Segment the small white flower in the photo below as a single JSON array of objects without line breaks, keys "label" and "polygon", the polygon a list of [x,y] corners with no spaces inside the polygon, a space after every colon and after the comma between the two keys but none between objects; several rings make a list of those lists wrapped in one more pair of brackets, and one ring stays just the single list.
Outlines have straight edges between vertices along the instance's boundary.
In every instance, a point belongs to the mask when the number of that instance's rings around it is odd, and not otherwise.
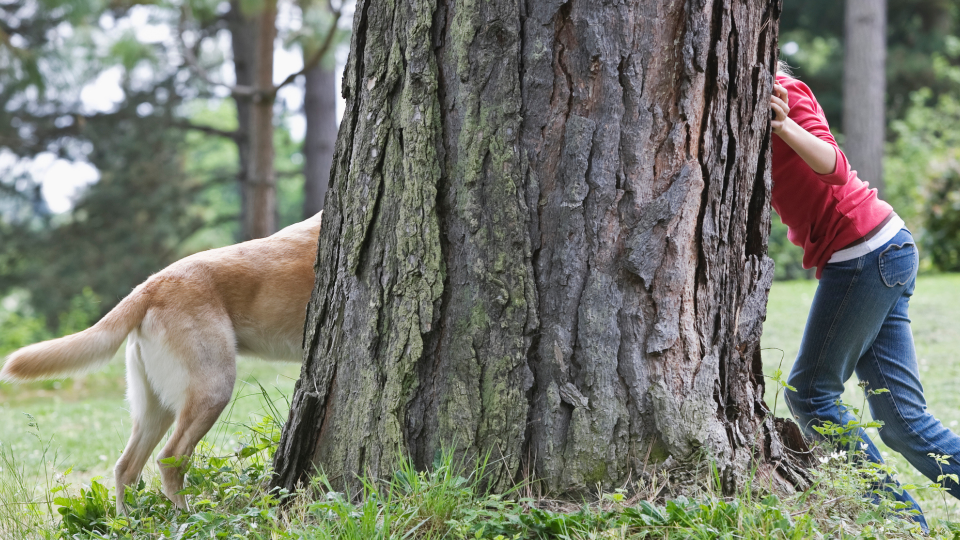
[{"label": "small white flower", "polygon": [[863,442],[860,444],[861,450],[865,451],[868,449],[868,445],[864,442]]},{"label": "small white flower", "polygon": [[826,464],[830,459],[830,457],[824,456],[822,457],[819,458],[819,459],[822,464]]},{"label": "small white flower", "polygon": [[101,461],[105,461],[107,460],[107,456],[102,454],[98,456]]}]

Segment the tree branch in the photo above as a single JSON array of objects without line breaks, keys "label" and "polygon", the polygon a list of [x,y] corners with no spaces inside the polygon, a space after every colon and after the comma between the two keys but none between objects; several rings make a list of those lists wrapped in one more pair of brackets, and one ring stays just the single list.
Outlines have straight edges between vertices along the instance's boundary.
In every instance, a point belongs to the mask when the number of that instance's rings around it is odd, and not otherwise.
[{"label": "tree branch", "polygon": [[26,52],[22,49],[13,45],[11,41],[11,37],[14,33],[11,28],[2,21],[0,21],[0,42],[10,49],[18,56]]},{"label": "tree branch", "polygon": [[171,125],[178,128],[199,131],[208,134],[227,138],[236,141],[241,134],[237,131],[229,131],[223,130],[209,126],[194,123],[188,120],[179,120],[172,123]]},{"label": "tree branch", "polygon": [[260,94],[254,88],[246,86],[233,86],[220,82],[214,81],[200,64],[193,49],[187,46],[183,36],[185,31],[185,26],[188,19],[192,19],[189,2],[185,2],[181,11],[181,16],[178,24],[177,33],[177,37],[180,45],[181,53],[188,67],[205,82],[213,86],[223,87],[229,90],[233,96],[251,97]]},{"label": "tree branch", "polygon": [[275,171],[275,179],[293,178],[299,176],[303,174],[303,169],[297,169],[297,170]]},{"label": "tree branch", "polygon": [[320,47],[309,59],[305,61],[304,66],[300,71],[288,75],[280,84],[275,86],[272,91],[270,97],[275,97],[278,91],[287,85],[293,82],[299,77],[315,67],[325,55],[332,45],[334,37],[336,33],[338,22],[342,13],[342,7],[334,9],[331,2],[328,1],[328,6],[333,16],[333,20],[329,29]]}]

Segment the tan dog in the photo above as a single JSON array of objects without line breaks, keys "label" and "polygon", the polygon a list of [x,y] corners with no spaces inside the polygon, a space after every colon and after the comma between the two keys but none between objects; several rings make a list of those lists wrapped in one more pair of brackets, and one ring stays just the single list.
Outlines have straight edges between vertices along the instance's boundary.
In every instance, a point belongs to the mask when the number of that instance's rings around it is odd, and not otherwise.
[{"label": "tan dog", "polygon": [[[231,399],[236,375],[235,357],[238,353],[269,359],[300,361],[305,310],[314,284],[314,265],[321,219],[321,213],[266,238],[190,255],[149,278],[92,327],[76,334],[28,346],[9,355],[0,373],[0,380],[19,381],[60,377],[94,369],[109,361],[126,338],[127,393],[133,422],[130,440],[115,467],[118,511],[123,509],[124,486],[134,485],[152,452],[176,418],[176,427],[158,459],[176,456],[187,459]],[[160,466],[163,491],[178,508],[186,508],[184,496],[176,494],[183,488],[185,467]]]}]

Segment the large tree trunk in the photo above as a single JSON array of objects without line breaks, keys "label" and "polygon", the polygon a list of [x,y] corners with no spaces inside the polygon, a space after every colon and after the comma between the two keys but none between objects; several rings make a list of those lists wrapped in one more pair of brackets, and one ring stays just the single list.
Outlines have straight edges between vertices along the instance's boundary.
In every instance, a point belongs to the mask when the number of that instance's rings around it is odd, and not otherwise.
[{"label": "large tree trunk", "polygon": [[292,489],[319,465],[335,484],[353,484],[357,474],[391,475],[403,453],[424,469],[444,447],[466,457],[492,454],[491,483],[500,488],[529,473],[551,492],[566,493],[619,485],[662,462],[689,463],[706,456],[715,458],[727,490],[733,490],[753,462],[766,463],[766,474],[787,473],[780,439],[764,404],[759,339],[774,264],[765,254],[769,223],[769,101],[775,57],[780,0],[695,0],[666,2],[463,0],[359,1],[343,88],[348,103],[337,145],[304,341],[304,364],[276,459],[274,484]]},{"label": "large tree trunk", "polygon": [[305,186],[304,191],[304,219],[308,218],[323,209],[324,200],[327,189],[337,134],[336,103],[336,75],[334,66],[325,66],[321,64],[305,73],[304,111],[306,119],[306,132],[303,145]]},{"label": "large tree trunk", "polygon": [[844,149],[851,166],[857,170],[860,178],[870,183],[883,194],[883,156],[885,121],[885,110],[886,0],[846,0],[845,15],[844,73],[843,86],[843,107]]}]

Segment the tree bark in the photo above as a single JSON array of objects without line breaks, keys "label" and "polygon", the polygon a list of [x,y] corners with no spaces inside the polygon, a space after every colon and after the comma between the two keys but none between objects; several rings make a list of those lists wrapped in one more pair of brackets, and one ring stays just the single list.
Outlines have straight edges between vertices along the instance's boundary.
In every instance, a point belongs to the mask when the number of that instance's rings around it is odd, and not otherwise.
[{"label": "tree bark", "polygon": [[337,144],[317,263],[317,282],[306,314],[304,363],[275,462],[274,485],[292,489],[319,465],[335,485],[356,486],[356,475],[390,476],[403,456],[426,469],[443,448],[466,458],[491,455],[489,483],[500,489],[530,475],[552,493],[575,493],[619,485],[665,463],[689,464],[706,457],[716,461],[726,490],[736,489],[753,463],[761,463],[761,474],[799,482],[764,402],[759,340],[774,263],[765,254],[769,223],[769,103],[775,59],[780,0],[599,1],[360,0],[343,84],[347,107]]},{"label": "tree bark", "polygon": [[844,149],[849,161],[861,179],[870,183],[883,194],[883,155],[885,136],[885,105],[886,13],[887,5],[886,0],[846,0],[845,21],[843,104]]},{"label": "tree bark", "polygon": [[306,121],[306,132],[303,145],[305,186],[304,191],[304,219],[308,218],[323,209],[324,200],[328,185],[337,133],[336,104],[336,75],[334,67],[321,64],[305,73],[305,86],[304,109]]}]

